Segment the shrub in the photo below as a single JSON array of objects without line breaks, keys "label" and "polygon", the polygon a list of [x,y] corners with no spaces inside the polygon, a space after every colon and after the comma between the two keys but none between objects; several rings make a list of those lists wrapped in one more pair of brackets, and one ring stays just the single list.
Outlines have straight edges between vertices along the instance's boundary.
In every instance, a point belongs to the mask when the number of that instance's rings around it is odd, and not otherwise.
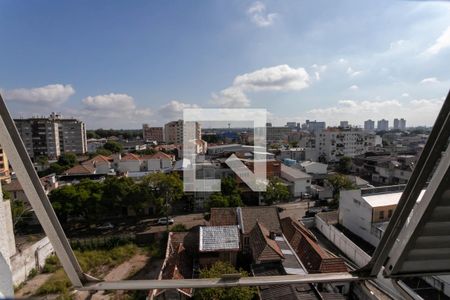
[{"label": "shrub", "polygon": [[43,272],[46,273],[51,273],[55,272],[59,267],[60,269],[60,264],[58,258],[55,256],[57,255],[52,255],[46,258],[45,264],[43,268]]}]

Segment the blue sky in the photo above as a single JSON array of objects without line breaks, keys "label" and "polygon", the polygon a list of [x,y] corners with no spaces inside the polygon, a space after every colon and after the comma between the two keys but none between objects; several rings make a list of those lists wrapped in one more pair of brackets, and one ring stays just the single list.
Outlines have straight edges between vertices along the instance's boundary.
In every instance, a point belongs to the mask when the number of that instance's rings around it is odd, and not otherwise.
[{"label": "blue sky", "polygon": [[46,115],[53,111],[83,119],[89,128],[139,128],[143,122],[155,125],[179,118],[184,107],[244,107],[267,108],[273,123],[281,125],[288,121],[302,122],[306,119],[326,120],[330,126],[343,119],[359,126],[366,119],[405,117],[410,125],[432,125],[450,85],[450,2],[438,1],[165,1],[2,1],[0,5],[0,34],[2,38],[0,62],[0,88],[14,116]]}]

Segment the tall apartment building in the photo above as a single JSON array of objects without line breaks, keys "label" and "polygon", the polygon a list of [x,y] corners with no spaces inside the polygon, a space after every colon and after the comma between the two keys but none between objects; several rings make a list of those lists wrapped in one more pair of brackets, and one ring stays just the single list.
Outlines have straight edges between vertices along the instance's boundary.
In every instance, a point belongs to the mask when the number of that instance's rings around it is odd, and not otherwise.
[{"label": "tall apartment building", "polygon": [[403,119],[399,119],[395,118],[394,121],[394,129],[401,130],[403,131],[406,130],[406,120],[402,118]]},{"label": "tall apartment building", "polygon": [[384,119],[377,121],[377,130],[380,131],[385,131],[389,130],[389,121]]},{"label": "tall apartment building", "polygon": [[337,162],[341,157],[345,156],[352,157],[363,154],[382,144],[381,137],[358,129],[352,128],[345,130],[337,128],[330,128],[326,130],[316,133],[315,146],[319,159],[320,157],[329,162]]},{"label": "tall apartment building", "polygon": [[54,160],[63,153],[83,154],[87,152],[86,128],[84,122],[74,119],[64,119],[59,115],[52,113],[48,118],[44,117],[36,117],[25,119],[14,119],[15,123],[25,146],[31,159],[35,159],[40,156],[44,156]]},{"label": "tall apartment building", "polygon": [[304,124],[302,124],[302,128],[303,130],[307,130],[314,133],[319,132],[326,129],[326,123],[324,122],[312,121],[306,120]]},{"label": "tall apartment building", "polygon": [[364,130],[367,131],[374,131],[375,129],[375,121],[374,121],[370,119],[364,122]]},{"label": "tall apartment building", "polygon": [[164,127],[151,127],[147,124],[143,124],[143,137],[144,141],[155,141],[160,142],[164,141],[163,128]]},{"label": "tall apartment building", "polygon": [[[172,121],[164,125],[164,142],[168,143],[181,144],[183,143],[183,120],[180,120],[176,121]],[[201,128],[199,123],[195,121],[195,131],[196,129],[195,135],[197,140],[201,140]]]},{"label": "tall apartment building", "polygon": [[296,128],[297,127],[297,123],[295,122],[287,122],[286,125],[286,127],[292,128]]},{"label": "tall apartment building", "polygon": [[271,143],[274,142],[287,142],[289,133],[291,133],[293,129],[288,127],[272,126],[270,127],[266,127],[266,136],[267,142]]},{"label": "tall apartment building", "polygon": [[5,152],[3,150],[1,146],[0,147],[0,180],[2,181],[11,179],[10,178],[9,163]]}]

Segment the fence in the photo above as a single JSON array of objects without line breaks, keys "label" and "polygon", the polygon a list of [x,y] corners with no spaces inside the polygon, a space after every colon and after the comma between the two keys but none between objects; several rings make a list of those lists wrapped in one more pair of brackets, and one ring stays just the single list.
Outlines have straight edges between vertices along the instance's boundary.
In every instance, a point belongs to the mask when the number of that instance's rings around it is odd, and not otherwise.
[{"label": "fence", "polygon": [[136,238],[135,234],[131,233],[127,234],[120,234],[116,235],[100,236],[85,238],[73,238],[69,240],[70,244],[73,249],[88,249],[107,248],[111,248],[131,242],[134,242]]},{"label": "fence", "polygon": [[33,269],[37,270],[44,266],[46,258],[51,255],[54,251],[53,247],[49,241],[48,237],[45,237],[40,240],[27,248],[20,251],[17,251],[15,255],[11,257],[11,265],[13,284],[18,285],[27,279],[28,275]]},{"label": "fence", "polygon": [[371,257],[360,248],[347,237],[340,231],[332,225],[328,225],[319,215],[316,215],[315,220],[316,224],[316,228],[329,240],[335,245],[352,261],[359,267],[366,265],[370,261]]}]

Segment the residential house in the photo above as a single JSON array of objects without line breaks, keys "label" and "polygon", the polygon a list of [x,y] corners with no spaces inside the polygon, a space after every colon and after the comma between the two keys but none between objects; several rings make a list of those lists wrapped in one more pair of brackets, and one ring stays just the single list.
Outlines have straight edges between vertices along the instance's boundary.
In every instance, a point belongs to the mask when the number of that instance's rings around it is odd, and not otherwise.
[{"label": "residential house", "polygon": [[311,184],[312,176],[299,170],[299,169],[294,168],[281,164],[281,178],[287,181],[290,192],[293,197],[300,197],[305,193],[309,193]]},{"label": "residential house", "polygon": [[[165,258],[158,277],[159,280],[166,279],[172,279],[176,280],[183,279],[189,279],[193,277],[193,257],[192,255],[195,245],[189,237],[193,233],[189,232],[169,232]],[[149,291],[148,296],[149,300],[158,299],[180,299],[180,300],[192,298],[193,294],[193,288],[178,288],[176,289],[153,289]]]},{"label": "residential house", "polygon": [[[384,187],[349,190],[344,190],[340,192],[339,207],[339,224],[340,224],[372,245],[377,246],[386,227],[397,205],[402,193],[401,186],[393,186],[389,187]],[[419,202],[425,191],[423,190],[418,199]]]},{"label": "residential house", "polygon": [[233,265],[236,265],[237,255],[240,250],[240,237],[238,225],[229,225],[227,226],[201,226],[199,230],[199,263],[201,267],[208,267],[219,261],[227,262]]}]

